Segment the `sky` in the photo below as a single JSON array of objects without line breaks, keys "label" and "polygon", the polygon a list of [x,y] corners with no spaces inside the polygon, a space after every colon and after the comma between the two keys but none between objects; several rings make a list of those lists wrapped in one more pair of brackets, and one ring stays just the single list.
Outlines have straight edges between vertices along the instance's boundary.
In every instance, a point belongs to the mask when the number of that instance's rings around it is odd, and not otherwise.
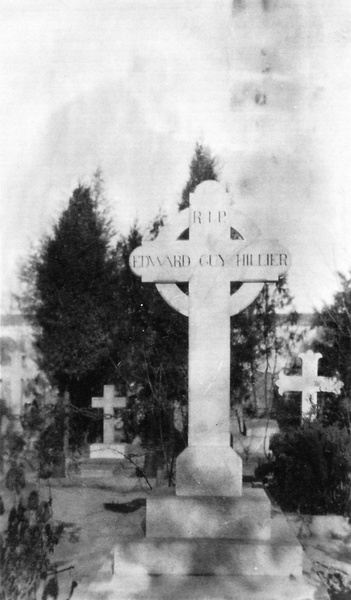
[{"label": "sky", "polygon": [[145,230],[159,210],[175,215],[196,142],[207,145],[218,160],[221,181],[230,191],[235,206],[258,224],[264,237],[279,239],[293,255],[288,281],[298,310],[305,313],[330,301],[337,288],[336,270],[347,272],[351,267],[351,118],[351,2],[342,0],[203,0],[2,0],[0,8],[0,84],[1,311],[10,309],[10,293],[18,291],[19,265],[27,259],[31,246],[51,231],[78,182],[89,184],[97,168],[102,169],[106,197],[118,232],[125,235],[136,217]]}]

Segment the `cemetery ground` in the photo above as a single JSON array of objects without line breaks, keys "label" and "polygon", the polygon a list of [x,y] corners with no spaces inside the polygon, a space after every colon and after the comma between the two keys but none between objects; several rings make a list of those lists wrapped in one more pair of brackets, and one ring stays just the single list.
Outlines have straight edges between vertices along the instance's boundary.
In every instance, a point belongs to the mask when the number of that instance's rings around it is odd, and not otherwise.
[{"label": "cemetery ground", "polygon": [[[143,524],[145,513],[145,504],[146,492],[142,489],[138,479],[134,478],[134,487],[138,487],[137,491],[122,489],[117,480],[87,479],[53,478],[49,480],[40,480],[39,494],[41,500],[48,500],[51,496],[54,523],[63,523],[63,532],[51,558],[51,563],[58,572],[59,593],[58,600],[68,599],[73,580],[78,584],[73,594],[73,598],[87,598],[87,588],[91,582],[99,578],[99,571],[109,559],[113,547],[120,537],[143,535]],[[0,528],[1,534],[7,526],[9,511],[13,505],[14,497],[13,493],[6,489],[4,477],[0,484],[0,491],[5,507],[5,513],[0,518]],[[32,490],[38,489],[37,471],[26,467],[26,486],[23,493],[25,499]],[[113,503],[121,504],[121,512],[116,512],[110,508]]]},{"label": "cemetery ground", "polygon": [[[73,584],[74,590],[71,597],[75,600],[113,600],[109,583],[111,576],[111,553],[115,544],[122,538],[145,536],[145,503],[150,491],[145,482],[134,477],[127,487],[118,476],[113,478],[78,479],[72,478],[54,478],[40,482],[40,497],[47,500],[52,497],[53,520],[64,525],[61,538],[51,558],[51,562],[58,572],[59,593],[58,600],[68,600]],[[305,580],[316,589],[315,596],[316,600],[348,600],[351,596],[351,526],[349,517],[331,516],[312,516],[292,514],[287,516],[290,525],[299,539],[304,551],[303,571]],[[7,525],[8,514],[13,502],[13,493],[6,490],[3,479],[0,483],[0,493],[5,503],[5,513],[0,519],[0,529],[2,533]],[[38,489],[36,471],[26,467],[25,498],[32,489]],[[272,509],[273,519],[281,510],[273,502]],[[158,486],[166,486],[167,482],[158,482]],[[151,480],[154,487],[157,481]]]}]

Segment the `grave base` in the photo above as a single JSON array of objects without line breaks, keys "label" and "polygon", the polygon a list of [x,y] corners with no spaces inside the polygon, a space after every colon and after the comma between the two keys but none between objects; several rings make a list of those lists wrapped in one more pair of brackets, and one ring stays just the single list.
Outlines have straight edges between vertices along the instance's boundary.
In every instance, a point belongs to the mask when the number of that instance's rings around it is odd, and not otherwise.
[{"label": "grave base", "polygon": [[98,443],[90,444],[90,459],[111,459],[122,460],[124,459],[128,449],[128,444],[119,444],[115,443],[111,444]]},{"label": "grave base", "polygon": [[77,466],[77,470],[76,475],[85,478],[111,478],[111,477],[131,475],[136,469],[126,460],[116,460],[116,458],[103,458],[99,457],[93,459],[89,458],[80,460]]},{"label": "grave base", "polygon": [[305,583],[301,577],[295,580],[287,577],[271,577],[267,576],[239,577],[223,576],[225,577],[189,576],[151,576],[137,574],[133,577],[127,576],[114,576],[109,582],[92,584],[90,585],[85,597],[91,600],[238,600],[315,600],[315,589]]},{"label": "grave base", "polygon": [[176,464],[176,494],[179,496],[222,496],[239,497],[242,493],[242,460],[234,450],[229,446],[209,447],[188,447],[178,456]]},{"label": "grave base", "polygon": [[173,488],[152,491],[147,500],[146,519],[146,538],[162,537],[171,538],[218,538],[241,539],[270,539],[271,533],[271,504],[263,489],[244,488],[242,497],[215,497],[207,496],[193,497],[177,496]]},{"label": "grave base", "polygon": [[265,575],[290,577],[295,579],[302,576],[302,547],[290,529],[284,517],[278,514],[272,521],[271,540],[248,540],[217,538],[146,538],[142,540],[124,539],[116,545],[114,551],[114,572],[116,576],[128,575],[165,575],[250,576]]}]

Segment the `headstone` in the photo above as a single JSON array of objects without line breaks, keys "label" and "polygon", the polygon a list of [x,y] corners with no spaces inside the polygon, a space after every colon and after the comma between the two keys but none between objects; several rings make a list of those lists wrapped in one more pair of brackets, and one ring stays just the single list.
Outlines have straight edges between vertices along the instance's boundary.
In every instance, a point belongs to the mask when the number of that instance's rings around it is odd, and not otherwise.
[{"label": "headstone", "polygon": [[[163,229],[156,240],[135,249],[130,258],[130,265],[135,274],[141,277],[143,282],[157,282],[159,291],[172,307],[189,316],[189,446],[178,459],[176,473],[177,482],[176,489],[178,495],[241,495],[242,481],[241,460],[230,446],[230,316],[241,311],[253,301],[260,291],[264,281],[275,281],[287,272],[290,260],[288,251],[275,240],[265,240],[260,237],[257,229],[240,215],[234,216],[229,196],[217,182],[210,181],[200,184],[191,198],[190,211],[181,211],[175,225]],[[176,282],[189,282],[189,295],[182,295]],[[232,281],[244,283],[236,294],[230,296],[230,285]],[[189,240],[178,240],[185,229],[189,229]],[[231,229],[237,231],[243,239],[231,239]]]},{"label": "headstone", "polygon": [[[242,488],[242,461],[230,445],[230,316],[240,312],[255,299],[265,281],[275,281],[286,273],[290,263],[289,253],[275,240],[264,240],[256,228],[232,209],[229,196],[217,182],[207,181],[199,185],[190,197],[190,208],[180,212],[173,224],[162,229],[155,241],[143,244],[130,255],[130,267],[143,281],[156,282],[158,290],[171,306],[189,317],[189,446],[178,457],[176,465],[176,488],[156,491],[146,499],[146,538],[121,540],[114,548],[114,591],[117,599],[134,597],[130,583],[137,586],[140,600],[148,598],[240,598],[244,600],[255,598],[275,598],[302,575],[302,549],[281,515],[271,521],[271,505],[263,489]],[[175,283],[189,281],[189,294],[183,294]],[[231,296],[229,284],[234,281],[243,283],[238,291]],[[280,587],[273,597],[267,586],[272,584],[272,578],[276,586],[279,577]],[[189,240],[180,239],[185,230],[189,230]],[[242,240],[234,239],[233,230],[240,234]],[[304,587],[302,598],[311,598]],[[165,577],[155,578],[150,575],[161,575]]]},{"label": "headstone", "polygon": [[90,445],[90,458],[99,459],[111,458],[120,460],[125,457],[126,449],[126,444],[119,443],[115,443],[115,409],[122,409],[126,408],[126,397],[115,397],[115,387],[112,385],[105,385],[103,389],[103,397],[92,397],[92,408],[103,408],[103,443],[95,443]]},{"label": "headstone", "polygon": [[276,383],[278,387],[279,395],[289,392],[301,392],[302,396],[302,419],[311,414],[312,418],[316,418],[317,408],[317,397],[319,392],[325,392],[339,395],[342,387],[344,384],[335,377],[329,378],[318,375],[318,363],[323,354],[315,353],[311,350],[298,355],[302,362],[302,374],[289,376],[282,371],[279,373],[279,377]]}]

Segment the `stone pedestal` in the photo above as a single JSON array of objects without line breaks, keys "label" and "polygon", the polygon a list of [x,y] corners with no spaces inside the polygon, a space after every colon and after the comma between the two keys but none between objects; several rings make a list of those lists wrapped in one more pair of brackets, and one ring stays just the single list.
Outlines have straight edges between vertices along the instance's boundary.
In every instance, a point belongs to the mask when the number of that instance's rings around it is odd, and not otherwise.
[{"label": "stone pedestal", "polygon": [[143,540],[125,540],[117,545],[114,552],[114,572],[116,576],[127,572],[152,575],[186,575],[190,576],[207,575],[246,576],[250,577],[259,575],[284,576],[297,579],[302,577],[302,548],[283,517],[279,516],[274,519],[270,539],[245,539],[243,535],[239,538],[213,537],[147,537]]},{"label": "stone pedestal", "polygon": [[146,527],[146,538],[208,538],[213,539],[218,538],[248,540],[269,540],[271,536],[271,505],[266,495],[262,489],[245,488],[245,494],[240,497],[206,497],[176,496],[174,488],[154,492],[147,498]]},{"label": "stone pedestal", "polygon": [[271,519],[271,505],[263,489],[244,488],[242,497],[177,496],[174,490],[154,491],[147,500],[146,517],[146,537],[142,539],[123,539],[115,546],[113,561],[113,577],[109,587],[114,592],[113,600],[154,600],[158,599],[239,600],[313,600],[315,590],[305,584],[302,577],[302,548],[283,516],[277,513]]},{"label": "stone pedestal", "polygon": [[111,459],[122,460],[125,458],[127,451],[127,444],[105,443],[94,443],[89,446],[90,454],[90,459]]},{"label": "stone pedestal", "polygon": [[177,495],[182,496],[241,496],[242,490],[242,460],[230,446],[225,447],[189,447],[184,450],[177,459],[176,478],[176,483]]}]

